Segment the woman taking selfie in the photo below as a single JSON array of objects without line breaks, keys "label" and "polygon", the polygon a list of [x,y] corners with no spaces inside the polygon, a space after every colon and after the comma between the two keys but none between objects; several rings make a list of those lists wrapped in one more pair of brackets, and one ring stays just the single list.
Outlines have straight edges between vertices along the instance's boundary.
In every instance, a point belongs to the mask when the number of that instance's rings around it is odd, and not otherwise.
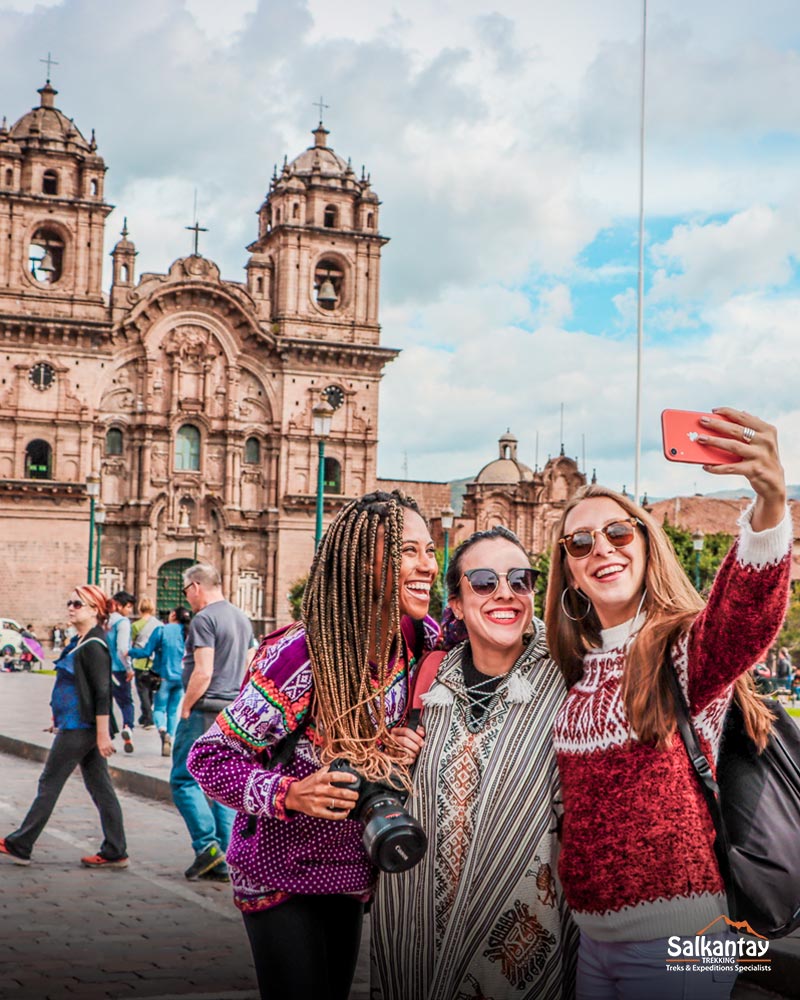
[{"label": "woman taking selfie", "polygon": [[111,658],[106,642],[103,624],[108,618],[111,602],[97,586],[83,585],[75,588],[67,602],[68,622],[77,632],[56,662],[56,679],[51,699],[53,730],[56,734],[40,779],[37,795],[20,827],[0,841],[0,853],[18,864],[29,865],[34,845],[49,819],[65,783],[76,767],[80,766],[83,781],[99,811],[104,838],[98,853],[80,859],[83,866],[94,868],[122,868],[128,865],[122,814],[108,771],[106,760],[114,752],[109,725],[111,716]]},{"label": "woman taking selfie", "polygon": [[781,627],[787,603],[792,533],[775,429],[755,416],[724,407],[706,420],[702,443],[727,449],[741,461],[703,468],[715,475],[738,473],[747,477],[757,497],[740,519],[741,532],[718,572],[706,605],[683,572],[663,529],[634,501],[597,485],[583,488],[567,505],[558,530],[559,544],[551,565],[546,616],[549,644],[570,691],[553,727],[565,810],[559,877],[581,933],[577,988],[578,1000],[667,1000],[676,996],[717,1000],[728,996],[736,974],[666,971],[666,937],[695,935],[727,911],[725,891],[714,852],[715,827],[678,731],[668,672],[674,667],[705,753],[713,762],[718,752],[724,717],[733,696],[742,708],[748,733],[763,746],[771,718],[754,693],[748,671]]},{"label": "woman taking selfie", "polygon": [[576,936],[555,878],[557,768],[551,742],[553,720],[566,692],[563,681],[547,650],[543,624],[533,617],[533,591],[536,575],[517,536],[501,526],[473,534],[456,549],[446,577],[450,610],[465,628],[467,638],[446,655],[424,700],[425,741],[414,769],[414,796],[408,805],[430,837],[427,855],[416,868],[381,880],[371,921],[375,972],[381,1000],[452,1000],[458,996],[529,1000],[557,1000],[572,993]]},{"label": "woman taking selfie", "polygon": [[[430,533],[414,501],[398,493],[375,492],[346,505],[327,529],[312,565],[304,594],[302,622],[266,638],[254,658],[250,679],[241,694],[191,750],[189,768],[207,794],[238,812],[227,857],[236,905],[242,910],[262,996],[347,999],[359,951],[363,909],[374,888],[378,874],[362,843],[362,824],[348,817],[359,795],[345,785],[354,779],[327,768],[336,758],[345,758],[362,776],[379,782],[414,760],[423,739],[403,726],[408,700],[408,679],[416,658],[438,640],[438,625],[426,617],[437,566]],[[306,726],[288,762],[266,770],[260,756],[266,750],[266,757],[302,726]]]}]

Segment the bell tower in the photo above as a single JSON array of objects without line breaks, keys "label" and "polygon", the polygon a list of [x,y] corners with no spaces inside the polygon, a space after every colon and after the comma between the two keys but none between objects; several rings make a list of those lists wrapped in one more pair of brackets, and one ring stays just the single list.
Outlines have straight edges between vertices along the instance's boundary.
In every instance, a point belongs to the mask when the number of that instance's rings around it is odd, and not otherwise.
[{"label": "bell tower", "polygon": [[349,160],[345,162],[327,143],[329,132],[321,121],[313,132],[314,144],[273,174],[268,194],[259,211],[259,237],[248,249],[252,253],[247,266],[249,290],[255,301],[261,318],[275,325],[276,332],[288,336],[375,345],[379,338],[378,316],[381,248],[389,241],[378,232],[380,202],[364,169],[358,178]]},{"label": "bell tower", "polygon": [[104,222],[112,207],[104,202],[103,191],[106,166],[98,153],[93,131],[88,142],[75,125],[54,105],[57,92],[48,80],[38,91],[40,103],[8,129],[5,120],[0,128],[0,312],[22,311],[28,316],[67,317],[102,320],[107,317],[102,294],[102,273]]}]

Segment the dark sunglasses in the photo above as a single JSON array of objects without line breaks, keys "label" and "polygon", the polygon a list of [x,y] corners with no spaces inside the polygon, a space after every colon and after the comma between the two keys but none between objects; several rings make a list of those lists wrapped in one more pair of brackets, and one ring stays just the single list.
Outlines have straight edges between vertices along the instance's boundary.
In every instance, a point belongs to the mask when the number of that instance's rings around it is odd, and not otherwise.
[{"label": "dark sunglasses", "polygon": [[511,569],[506,573],[498,573],[492,569],[484,568],[477,568],[465,572],[462,577],[467,579],[474,594],[480,597],[488,597],[495,593],[499,586],[500,579],[506,578],[509,589],[518,596],[529,596],[533,591],[538,574],[537,570],[528,567]]},{"label": "dark sunglasses", "polygon": [[85,603],[79,600],[68,600],[66,603],[67,608],[73,608],[77,609],[78,608],[87,606]]},{"label": "dark sunglasses", "polygon": [[589,556],[593,551],[596,535],[601,532],[610,544],[616,548],[620,548],[629,544],[634,540],[636,525],[641,523],[634,517],[627,519],[612,522],[601,528],[591,530],[587,529],[580,529],[563,537],[559,541],[564,547],[567,553],[574,558],[581,559]]}]

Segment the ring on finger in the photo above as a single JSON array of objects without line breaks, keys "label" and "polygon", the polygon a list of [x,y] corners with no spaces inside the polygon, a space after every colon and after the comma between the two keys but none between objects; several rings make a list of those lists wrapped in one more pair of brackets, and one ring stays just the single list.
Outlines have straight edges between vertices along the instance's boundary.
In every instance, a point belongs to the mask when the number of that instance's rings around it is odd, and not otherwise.
[{"label": "ring on finger", "polygon": [[742,435],[743,439],[747,444],[752,443],[756,433],[754,429],[750,427],[744,427],[742,431]]}]

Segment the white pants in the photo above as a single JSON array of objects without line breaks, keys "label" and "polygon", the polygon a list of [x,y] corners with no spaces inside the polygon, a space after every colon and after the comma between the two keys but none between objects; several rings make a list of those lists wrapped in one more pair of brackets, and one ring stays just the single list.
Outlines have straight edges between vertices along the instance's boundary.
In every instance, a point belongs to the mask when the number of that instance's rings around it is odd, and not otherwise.
[{"label": "white pants", "polygon": [[576,1000],[729,1000],[736,978],[736,972],[710,971],[695,972],[687,970],[667,971],[667,938],[638,942],[617,942],[595,941],[582,932],[578,958]]}]

